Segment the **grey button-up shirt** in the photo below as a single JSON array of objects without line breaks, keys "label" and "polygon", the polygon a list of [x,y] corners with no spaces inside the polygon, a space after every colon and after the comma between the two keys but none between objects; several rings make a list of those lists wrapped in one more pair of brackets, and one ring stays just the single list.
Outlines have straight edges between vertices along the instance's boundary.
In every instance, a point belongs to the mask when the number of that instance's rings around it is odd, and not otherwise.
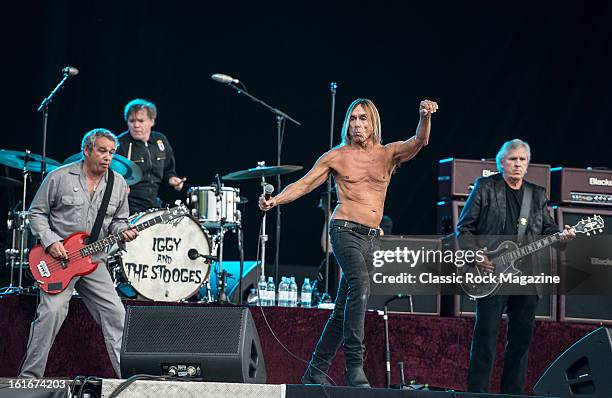
[{"label": "grey button-up shirt", "polygon": [[[108,175],[103,176],[92,197],[88,192],[86,177],[83,170],[83,161],[78,161],[61,167],[49,173],[36,194],[31,204],[29,217],[31,230],[34,236],[39,240],[45,249],[53,243],[64,239],[76,232],[91,232],[106,189]],[[100,239],[128,228],[127,219],[129,215],[128,202],[128,189],[125,180],[115,172],[113,189],[107,210],[99,236]],[[99,259],[103,256],[99,254],[95,256]]]}]

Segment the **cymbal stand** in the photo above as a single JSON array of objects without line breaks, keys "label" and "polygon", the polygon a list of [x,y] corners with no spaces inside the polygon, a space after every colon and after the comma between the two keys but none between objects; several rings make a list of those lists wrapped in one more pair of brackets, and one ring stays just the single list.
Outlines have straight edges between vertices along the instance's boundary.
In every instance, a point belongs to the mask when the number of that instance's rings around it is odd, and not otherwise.
[{"label": "cymbal stand", "polygon": [[226,218],[222,216],[222,184],[220,180],[219,174],[215,174],[215,189],[216,203],[217,217],[220,221],[219,229],[216,237],[218,244],[218,250],[217,254],[218,260],[218,269],[217,273],[218,277],[218,287],[217,302],[221,304],[228,304],[228,299],[225,292],[225,278],[226,274],[223,269],[223,247],[224,235],[226,231],[224,224],[226,222]]},{"label": "cymbal stand", "polygon": [[238,304],[241,305],[243,304],[243,287],[242,287],[244,267],[244,258],[243,237],[243,233],[241,223],[241,214],[240,210],[236,210],[236,219],[237,223],[236,228],[238,236],[239,263],[239,300]]},{"label": "cymbal stand", "polygon": [[[20,238],[18,250],[19,254],[19,260],[18,283],[17,289],[21,292],[23,289],[22,283],[24,258],[26,246],[25,237],[26,237],[28,220],[26,210],[27,183],[30,176],[30,172],[27,167],[28,162],[30,159],[30,149],[25,149],[24,165],[22,171],[23,184],[22,197],[22,209],[17,216],[17,227],[20,232]],[[11,267],[11,286],[13,286],[13,267]]]}]

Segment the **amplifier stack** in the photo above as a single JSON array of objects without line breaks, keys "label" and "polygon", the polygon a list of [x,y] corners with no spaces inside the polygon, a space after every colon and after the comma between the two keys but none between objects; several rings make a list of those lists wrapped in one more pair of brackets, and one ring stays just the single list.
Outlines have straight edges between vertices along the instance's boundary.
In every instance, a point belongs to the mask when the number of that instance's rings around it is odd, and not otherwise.
[{"label": "amplifier stack", "polygon": [[[551,202],[549,210],[561,229],[565,225],[573,225],[582,219],[594,214],[600,215],[607,226],[603,235],[594,239],[579,239],[567,245],[566,249],[550,256],[551,268],[560,270],[567,264],[589,273],[596,273],[606,278],[608,273],[612,276],[612,195],[612,171],[588,168],[584,169],[560,167],[554,168],[544,164],[530,164],[525,180],[546,188],[547,196]],[[477,178],[484,177],[497,173],[495,161],[459,159],[450,158],[440,160],[438,183],[439,201],[437,205],[437,232],[441,235],[448,235],[456,232],[456,226],[463,208]],[[593,323],[612,325],[612,295],[590,295],[577,293],[558,296],[553,295],[543,296],[537,311],[538,319]],[[444,307],[443,312],[459,316],[473,317],[476,303],[462,296],[454,296],[449,309]],[[449,300],[443,300],[448,308]]]},{"label": "amplifier stack", "polygon": [[[584,169],[562,167],[552,168],[552,198],[554,202],[556,220],[559,226],[571,225],[583,218],[596,214],[600,215],[606,224],[602,236],[598,236],[588,240],[578,240],[567,246],[566,250],[559,253],[559,265],[566,264],[592,275],[583,284],[598,282],[605,283],[607,279],[612,278],[612,171],[588,168]],[[612,325],[612,297],[611,293],[603,294],[587,294],[578,285],[575,290],[566,295],[561,295],[559,299],[559,320],[566,322],[579,322]],[[608,289],[596,289],[600,291]]]}]

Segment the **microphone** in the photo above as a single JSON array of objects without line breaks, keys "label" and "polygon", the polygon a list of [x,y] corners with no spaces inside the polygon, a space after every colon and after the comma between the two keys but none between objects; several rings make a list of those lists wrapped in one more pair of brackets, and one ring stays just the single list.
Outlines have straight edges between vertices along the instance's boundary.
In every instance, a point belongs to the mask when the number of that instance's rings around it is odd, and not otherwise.
[{"label": "microphone", "polygon": [[237,79],[235,79],[228,75],[224,74],[213,74],[211,77],[214,81],[225,84],[237,84],[241,82]]},{"label": "microphone", "polygon": [[204,260],[217,261],[217,257],[215,256],[207,255],[203,255],[198,252],[196,248],[192,248],[188,250],[188,256],[191,260],[195,260],[200,257],[206,259]]},{"label": "microphone", "polygon": [[263,188],[263,192],[265,200],[269,200],[271,197],[272,192],[274,191],[274,187],[270,184],[265,184]]},{"label": "microphone", "polygon": [[64,75],[71,76],[69,77],[76,76],[79,72],[80,71],[76,68],[71,66],[66,66],[61,70]]}]

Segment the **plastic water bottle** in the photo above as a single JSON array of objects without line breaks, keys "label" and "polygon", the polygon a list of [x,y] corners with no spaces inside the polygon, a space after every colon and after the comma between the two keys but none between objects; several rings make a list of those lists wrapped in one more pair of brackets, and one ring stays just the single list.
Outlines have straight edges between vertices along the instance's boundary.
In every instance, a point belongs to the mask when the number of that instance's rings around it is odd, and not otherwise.
[{"label": "plastic water bottle", "polygon": [[268,301],[267,286],[266,280],[264,275],[260,275],[260,280],[258,283],[258,302],[260,306],[267,306],[269,305]]},{"label": "plastic water bottle", "polygon": [[281,307],[288,307],[289,285],[286,277],[282,277],[281,283],[279,284],[278,291],[278,305]]},{"label": "plastic water bottle", "polygon": [[298,287],[294,277],[291,277],[289,283],[289,307],[297,307],[298,291]]},{"label": "plastic water bottle", "polygon": [[301,306],[304,308],[310,308],[312,303],[312,286],[311,286],[309,278],[305,278],[303,284],[301,288]]},{"label": "plastic water bottle", "polygon": [[268,277],[266,301],[268,306],[275,306],[276,304],[276,287],[272,276]]}]

